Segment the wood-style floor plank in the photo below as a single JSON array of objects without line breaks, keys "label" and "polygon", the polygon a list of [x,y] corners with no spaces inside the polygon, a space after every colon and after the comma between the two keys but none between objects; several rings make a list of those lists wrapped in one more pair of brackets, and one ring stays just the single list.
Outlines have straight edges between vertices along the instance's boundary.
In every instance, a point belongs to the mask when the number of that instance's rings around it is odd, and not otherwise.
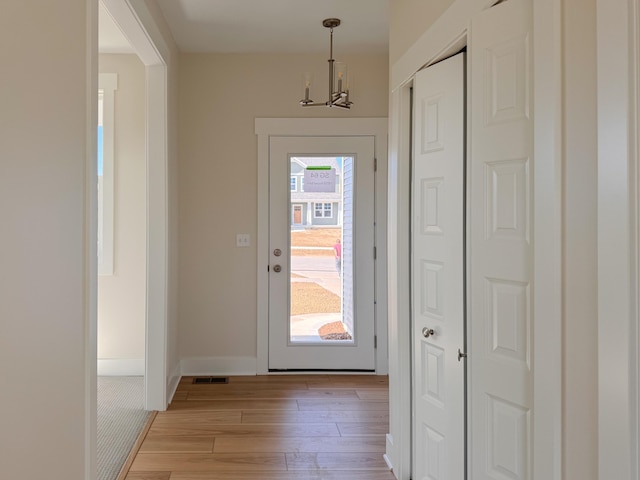
[{"label": "wood-style floor plank", "polygon": [[368,400],[381,401],[388,402],[389,398],[388,391],[380,391],[380,389],[368,389],[358,388],[356,391],[357,396],[362,400]]},{"label": "wood-style floor plank", "polygon": [[230,377],[227,384],[192,384],[193,377],[182,378],[168,411],[157,414],[128,472],[126,480],[395,480],[384,459],[389,418],[388,401],[388,382],[386,377],[369,375],[323,375],[293,375]]},{"label": "wood-style floor plank", "polygon": [[173,400],[187,400],[188,393],[185,389],[185,391],[176,391],[174,395]]},{"label": "wood-style floor plank", "polygon": [[[173,410],[162,412],[158,412],[154,424],[159,425],[186,424],[195,423],[220,424],[234,424],[241,423],[243,415],[241,410],[208,411],[198,412],[195,413]],[[272,410],[266,410],[266,412],[275,412]]]},{"label": "wood-style floor plank", "polygon": [[197,472],[224,471],[228,472],[247,471],[261,472],[266,471],[285,471],[287,467],[284,454],[265,453],[203,454],[153,454],[139,453],[133,463],[130,471],[170,471]]},{"label": "wood-style floor plank", "polygon": [[153,435],[149,434],[145,439],[139,451],[142,453],[213,453],[214,435],[202,436],[182,436],[172,435],[168,436],[158,435]]},{"label": "wood-style floor plank", "polygon": [[388,404],[387,402],[344,399],[301,399],[297,401],[300,411],[323,411],[327,410],[331,411],[338,410],[342,411],[347,410],[357,410],[361,411],[376,410],[381,410],[388,411]]},{"label": "wood-style floor plank", "polygon": [[339,423],[337,424],[339,431],[342,436],[347,436],[356,435],[360,436],[367,435],[384,435],[388,432],[388,427],[386,424],[367,422],[352,422],[348,423]]},{"label": "wood-style floor plank", "polygon": [[347,470],[351,469],[360,470],[364,469],[371,470],[388,470],[386,463],[381,455],[372,453],[335,453],[337,452],[325,453],[321,452],[319,453],[286,453],[286,459],[288,470],[305,470],[309,471],[320,470]]},{"label": "wood-style floor plank", "polygon": [[302,425],[292,424],[220,424],[216,425],[212,424],[202,424],[194,423],[189,425],[183,425],[177,424],[165,426],[157,426],[153,424],[149,432],[149,436],[158,435],[212,435],[217,437],[227,435],[244,435],[248,437],[261,436],[321,436],[328,437],[341,436],[336,423],[320,424],[306,424]]},{"label": "wood-style floor plank", "polygon": [[253,423],[257,424],[268,423],[311,423],[342,422],[375,422],[381,424],[387,425],[389,420],[389,412],[386,410],[365,411],[355,410],[344,410],[304,412],[283,412],[275,410],[247,410],[242,412],[242,423]]},{"label": "wood-style floor plank", "polygon": [[240,452],[263,453],[272,453],[287,452],[291,453],[344,452],[377,453],[384,454],[386,446],[385,434],[377,436],[345,437],[330,438],[322,437],[269,437],[257,438],[235,437],[230,436],[217,438],[214,447],[214,453],[236,453]]},{"label": "wood-style floor plank", "polygon": [[170,411],[183,411],[214,410],[263,409],[286,410],[298,410],[297,400],[293,399],[276,399],[270,400],[261,399],[257,400],[212,400],[204,402],[198,401],[173,401],[170,406]]},{"label": "wood-style floor plank", "polygon": [[360,399],[360,398],[354,389],[338,389],[334,390],[322,389],[298,389],[290,390],[281,388],[279,389],[257,389],[253,388],[241,389],[232,388],[227,390],[221,389],[202,391],[189,391],[187,398],[188,401],[207,400],[236,400],[259,399],[302,399],[309,398],[316,399],[337,398]]},{"label": "wood-style floor plank", "polygon": [[131,472],[126,476],[126,480],[170,480],[171,472]]},{"label": "wood-style floor plank", "polygon": [[205,473],[185,472],[173,472],[171,476],[171,480],[396,480],[394,475],[388,471],[372,471],[368,470],[360,471],[352,470],[350,471],[334,471],[312,472],[295,471],[281,472],[262,472],[257,475],[254,473],[233,473],[229,472],[223,473],[209,472]]}]

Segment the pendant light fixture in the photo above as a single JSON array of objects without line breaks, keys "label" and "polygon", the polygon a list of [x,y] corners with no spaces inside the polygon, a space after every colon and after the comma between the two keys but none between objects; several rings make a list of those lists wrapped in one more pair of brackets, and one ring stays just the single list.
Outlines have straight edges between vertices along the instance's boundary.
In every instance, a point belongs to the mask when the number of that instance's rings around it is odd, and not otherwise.
[{"label": "pendant light fixture", "polygon": [[348,109],[354,104],[349,99],[349,86],[347,74],[347,66],[345,63],[337,62],[333,59],[333,29],[341,24],[340,19],[334,18],[329,18],[322,21],[323,26],[330,29],[330,46],[329,71],[329,99],[325,102],[315,102],[310,99],[311,77],[310,73],[305,73],[304,84],[304,99],[299,102],[304,107],[314,106],[337,107]]}]

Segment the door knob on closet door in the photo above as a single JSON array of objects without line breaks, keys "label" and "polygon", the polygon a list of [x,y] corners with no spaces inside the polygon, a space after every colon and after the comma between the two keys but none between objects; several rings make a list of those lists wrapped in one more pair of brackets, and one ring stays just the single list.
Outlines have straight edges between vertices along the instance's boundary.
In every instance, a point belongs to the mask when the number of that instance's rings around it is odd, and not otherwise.
[{"label": "door knob on closet door", "polygon": [[425,338],[428,338],[435,335],[435,331],[432,329],[427,328],[429,327],[425,327],[422,329],[422,333]]}]

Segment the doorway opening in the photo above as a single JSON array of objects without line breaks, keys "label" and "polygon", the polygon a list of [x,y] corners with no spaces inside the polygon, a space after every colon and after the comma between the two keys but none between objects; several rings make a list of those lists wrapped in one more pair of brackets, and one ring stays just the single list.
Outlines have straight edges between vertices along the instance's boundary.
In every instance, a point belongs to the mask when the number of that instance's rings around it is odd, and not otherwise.
[{"label": "doorway opening", "polygon": [[145,66],[105,6],[101,4],[99,12],[99,52],[98,131],[97,174],[98,211],[97,350],[97,480],[112,480],[117,477],[150,414],[145,408],[145,390],[147,231],[146,116],[145,106],[146,92],[146,75]]}]

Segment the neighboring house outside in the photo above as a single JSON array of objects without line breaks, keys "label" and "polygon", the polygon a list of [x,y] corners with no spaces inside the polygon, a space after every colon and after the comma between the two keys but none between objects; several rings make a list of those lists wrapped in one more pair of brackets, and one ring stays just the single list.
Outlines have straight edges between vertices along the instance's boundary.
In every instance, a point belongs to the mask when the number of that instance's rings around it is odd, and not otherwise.
[{"label": "neighboring house outside", "polygon": [[[291,212],[290,220],[292,227],[305,228],[319,226],[342,226],[342,166],[338,163],[338,159],[334,157],[291,157],[291,190],[290,198]],[[336,170],[336,183],[334,192],[304,192],[304,174],[307,167],[319,167],[326,166]]]}]

